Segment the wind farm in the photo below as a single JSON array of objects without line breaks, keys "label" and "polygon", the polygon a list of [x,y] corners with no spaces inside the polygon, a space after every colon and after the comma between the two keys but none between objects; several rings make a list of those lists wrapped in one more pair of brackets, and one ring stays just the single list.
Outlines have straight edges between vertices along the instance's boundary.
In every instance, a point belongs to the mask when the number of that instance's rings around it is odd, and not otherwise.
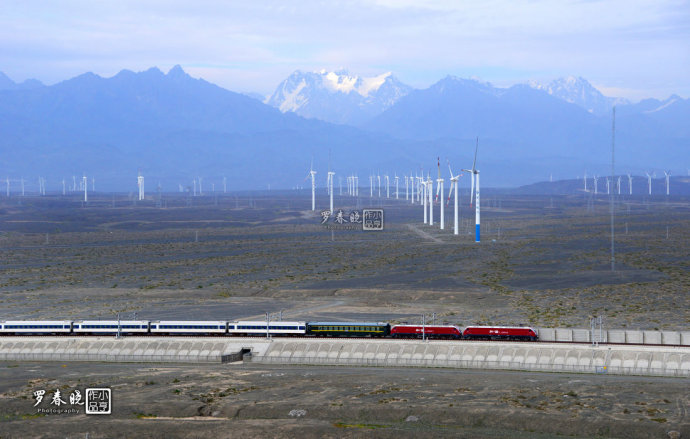
[{"label": "wind farm", "polygon": [[687,380],[690,376],[690,128],[686,12],[680,4],[665,0],[642,5],[613,1],[566,2],[554,7],[542,2],[263,2],[194,5],[102,2],[90,5],[19,2],[3,11],[0,110],[0,437],[131,437],[420,438],[677,438],[689,436]]}]

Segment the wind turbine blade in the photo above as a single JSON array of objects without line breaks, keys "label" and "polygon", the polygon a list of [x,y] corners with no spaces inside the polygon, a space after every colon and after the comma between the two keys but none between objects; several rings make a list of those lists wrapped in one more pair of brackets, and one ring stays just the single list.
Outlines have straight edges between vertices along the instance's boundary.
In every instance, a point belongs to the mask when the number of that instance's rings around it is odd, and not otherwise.
[{"label": "wind turbine blade", "polygon": [[450,178],[453,178],[454,176],[449,160],[447,160],[447,162],[450,174]]},{"label": "wind turbine blade", "polygon": [[448,206],[451,196],[455,186],[457,185],[457,180],[454,182],[451,180],[450,188],[446,204]]},{"label": "wind turbine blade", "polygon": [[474,159],[472,169],[472,171],[475,171],[476,169],[476,163],[478,147],[478,136],[476,140],[476,145]]},{"label": "wind turbine blade", "polygon": [[471,193],[470,206],[474,205],[473,204],[474,185],[474,180],[475,174],[473,173],[471,173]]}]

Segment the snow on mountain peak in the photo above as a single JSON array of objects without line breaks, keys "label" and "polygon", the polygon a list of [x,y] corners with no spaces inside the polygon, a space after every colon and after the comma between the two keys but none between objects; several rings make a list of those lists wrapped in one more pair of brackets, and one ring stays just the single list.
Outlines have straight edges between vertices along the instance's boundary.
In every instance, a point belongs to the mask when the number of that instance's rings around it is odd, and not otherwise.
[{"label": "snow on mountain peak", "polygon": [[276,91],[264,102],[279,109],[283,112],[291,111],[306,117],[312,117],[338,123],[355,123],[385,110],[411,91],[411,87],[401,83],[389,72],[369,77],[354,75],[342,68],[334,71],[322,70],[310,72],[295,71],[277,87]]},{"label": "snow on mountain peak", "polygon": [[571,76],[556,79],[546,84],[533,81],[529,81],[528,85],[533,88],[544,91],[553,96],[579,106],[585,109],[591,113],[600,115],[608,113],[613,105],[622,102],[620,98],[611,98],[605,96],[585,79],[581,77]]}]

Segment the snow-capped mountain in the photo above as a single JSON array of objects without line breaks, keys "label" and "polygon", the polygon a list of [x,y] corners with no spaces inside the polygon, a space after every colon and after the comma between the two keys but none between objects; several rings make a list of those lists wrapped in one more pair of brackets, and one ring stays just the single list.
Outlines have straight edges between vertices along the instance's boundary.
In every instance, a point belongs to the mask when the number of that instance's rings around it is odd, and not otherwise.
[{"label": "snow-capped mountain", "polygon": [[609,113],[613,105],[624,105],[630,103],[626,99],[607,97],[594,87],[585,78],[569,76],[569,77],[556,79],[547,84],[543,84],[531,81],[529,85],[534,88],[545,91],[551,95],[584,108],[589,112],[596,115],[604,115]]},{"label": "snow-capped mountain", "polygon": [[371,77],[364,77],[352,75],[346,70],[331,72],[324,70],[317,72],[303,72],[298,70],[293,73],[279,85],[274,93],[264,102],[284,112],[293,112],[303,117],[314,118],[334,123],[358,125],[374,117],[393,105],[413,89],[409,86],[404,84],[389,72]]}]

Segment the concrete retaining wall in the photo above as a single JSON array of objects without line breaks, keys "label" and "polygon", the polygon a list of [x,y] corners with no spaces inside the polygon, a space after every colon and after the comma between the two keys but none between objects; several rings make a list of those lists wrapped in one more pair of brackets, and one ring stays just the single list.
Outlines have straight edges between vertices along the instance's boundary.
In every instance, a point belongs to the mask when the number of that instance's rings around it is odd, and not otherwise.
[{"label": "concrete retaining wall", "polygon": [[[641,344],[679,346],[679,345],[690,346],[690,331],[663,331],[611,329],[607,330],[602,330],[600,343],[636,344]],[[570,328],[538,328],[540,341],[571,342],[576,342],[591,343],[591,331],[588,329]],[[599,332],[596,331],[595,338],[599,338]]]},{"label": "concrete retaining wall", "polygon": [[101,361],[124,362],[172,362],[217,363],[232,357],[243,349],[250,349],[253,355],[263,355],[270,342],[264,339],[173,337],[158,338],[154,337],[126,337],[118,339],[111,337],[2,337],[0,341],[0,360],[41,361]]},{"label": "concrete retaining wall", "polygon": [[613,346],[594,347],[583,345],[441,341],[424,342],[420,341],[369,340],[365,343],[352,340],[301,339],[297,340],[275,339],[263,356],[252,356],[252,362],[279,364],[307,364],[340,365],[450,367],[465,368],[533,370],[563,372],[603,373],[672,376],[690,376],[690,348],[681,347]]}]

